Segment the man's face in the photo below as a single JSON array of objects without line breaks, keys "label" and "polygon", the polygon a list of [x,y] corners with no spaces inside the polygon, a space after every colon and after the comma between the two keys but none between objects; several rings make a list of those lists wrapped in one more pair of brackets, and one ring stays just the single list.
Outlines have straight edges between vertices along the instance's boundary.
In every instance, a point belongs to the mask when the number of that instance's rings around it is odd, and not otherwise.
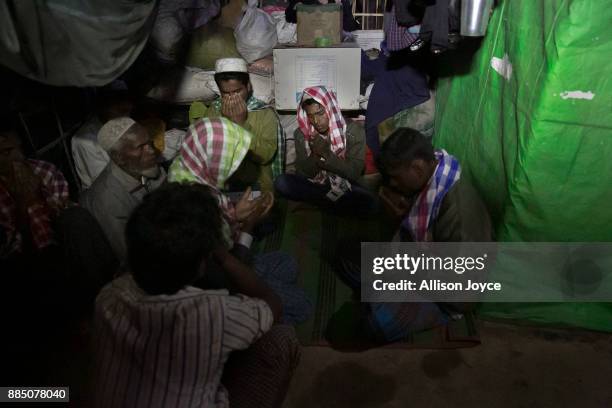
[{"label": "man's face", "polygon": [[126,139],[123,144],[120,151],[121,163],[118,163],[125,171],[135,176],[157,177],[159,173],[158,159],[160,152],[154,147],[153,140],[145,128],[137,124],[131,130],[129,135],[124,136]]},{"label": "man's face", "polygon": [[403,163],[391,169],[387,170],[387,174],[389,178],[388,184],[390,188],[408,197],[418,193],[423,189],[429,180],[430,175],[428,170],[430,166],[422,160],[418,159],[407,164]]},{"label": "man's face", "polygon": [[251,87],[250,83],[245,85],[239,80],[232,79],[232,80],[219,81],[218,85],[222,98],[234,95],[239,95],[246,102],[251,91]]},{"label": "man's face", "polygon": [[329,119],[327,115],[323,106],[317,103],[313,103],[313,104],[306,106],[305,109],[309,122],[315,129],[319,134],[326,135],[329,130]]},{"label": "man's face", "polygon": [[13,162],[21,161],[25,158],[21,149],[21,144],[19,138],[15,132],[9,131],[10,132],[0,133],[0,173],[7,174]]}]

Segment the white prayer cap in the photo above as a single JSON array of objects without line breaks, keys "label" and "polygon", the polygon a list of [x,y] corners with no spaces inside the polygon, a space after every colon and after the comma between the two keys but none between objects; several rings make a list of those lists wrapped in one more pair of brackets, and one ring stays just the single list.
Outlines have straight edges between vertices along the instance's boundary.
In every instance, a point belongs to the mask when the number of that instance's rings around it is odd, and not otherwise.
[{"label": "white prayer cap", "polygon": [[223,58],[217,60],[215,66],[215,73],[232,72],[241,72],[246,73],[248,72],[247,65],[246,61],[241,58]]},{"label": "white prayer cap", "polygon": [[119,117],[106,122],[98,132],[97,139],[100,146],[108,153],[116,143],[136,122],[128,117]]}]

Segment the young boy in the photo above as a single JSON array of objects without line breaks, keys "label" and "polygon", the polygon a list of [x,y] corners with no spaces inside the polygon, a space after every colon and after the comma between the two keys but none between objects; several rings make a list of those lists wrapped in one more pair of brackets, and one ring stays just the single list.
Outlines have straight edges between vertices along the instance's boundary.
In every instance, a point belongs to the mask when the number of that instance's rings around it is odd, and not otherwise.
[{"label": "young boy", "polygon": [[[170,183],[147,196],[131,216],[126,228],[129,273],[118,278],[102,290],[96,302],[96,406],[118,406],[145,407],[160,406],[195,407],[239,407],[248,402],[261,407],[275,407],[281,404],[297,360],[298,350],[294,332],[282,326],[272,326],[282,313],[278,296],[259,280],[254,271],[228,253],[221,244],[221,216],[217,201],[206,186]],[[225,290],[203,290],[190,285],[212,271],[215,264],[220,265],[238,294],[231,295]],[[232,351],[248,349],[247,354],[238,356],[232,368],[222,380],[225,364]]]}]

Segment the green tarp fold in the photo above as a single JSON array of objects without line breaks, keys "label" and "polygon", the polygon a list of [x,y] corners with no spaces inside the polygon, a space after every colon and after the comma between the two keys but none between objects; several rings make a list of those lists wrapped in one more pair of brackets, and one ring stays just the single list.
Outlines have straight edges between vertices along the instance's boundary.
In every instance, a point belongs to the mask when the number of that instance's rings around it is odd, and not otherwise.
[{"label": "green tarp fold", "polygon": [[[465,176],[471,178],[487,203],[495,223],[497,240],[504,241],[575,242],[612,242],[612,80],[612,6],[603,0],[502,0],[493,13],[486,37],[473,59],[469,73],[442,78],[438,87],[435,144],[460,158]],[[481,313],[491,316],[612,331],[612,304],[543,304],[484,304]]]}]

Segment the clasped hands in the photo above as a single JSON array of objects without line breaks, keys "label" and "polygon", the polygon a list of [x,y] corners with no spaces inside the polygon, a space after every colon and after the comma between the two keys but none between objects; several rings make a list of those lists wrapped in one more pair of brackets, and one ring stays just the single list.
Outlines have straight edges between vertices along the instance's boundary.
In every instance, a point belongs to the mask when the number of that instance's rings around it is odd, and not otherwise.
[{"label": "clasped hands", "polygon": [[248,117],[248,111],[247,107],[246,102],[239,94],[230,94],[222,96],[221,105],[221,114],[225,117],[229,119],[233,122],[239,125],[243,125]]},{"label": "clasped hands", "polygon": [[327,160],[332,153],[331,149],[331,145],[329,140],[317,135],[313,140],[309,142],[311,153],[318,161],[323,161]]}]

